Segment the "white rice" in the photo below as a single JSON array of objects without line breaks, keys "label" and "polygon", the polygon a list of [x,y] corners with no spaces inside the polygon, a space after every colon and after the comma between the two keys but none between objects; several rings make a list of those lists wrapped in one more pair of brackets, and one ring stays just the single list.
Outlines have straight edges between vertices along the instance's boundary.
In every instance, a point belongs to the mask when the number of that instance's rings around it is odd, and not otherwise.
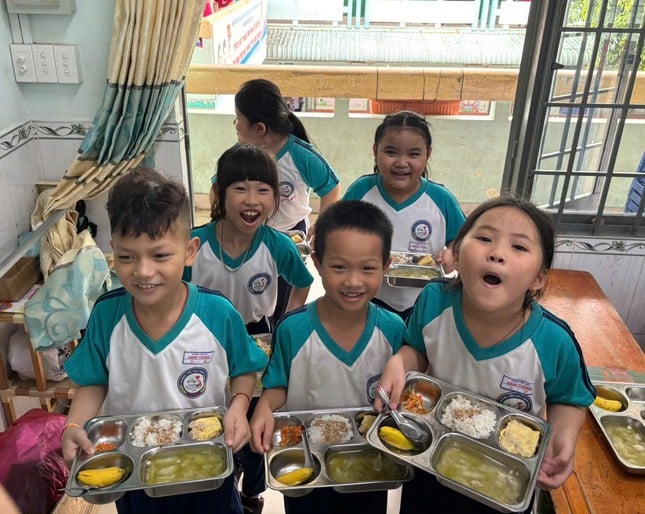
[{"label": "white rice", "polygon": [[153,446],[173,444],[178,441],[181,436],[182,428],[182,423],[180,419],[160,417],[155,419],[148,417],[143,417],[135,425],[132,432],[131,441],[134,446]]},{"label": "white rice", "polygon": [[353,435],[351,424],[346,417],[334,414],[327,414],[315,418],[311,423],[308,429],[308,435],[311,441],[316,444],[339,444],[349,441]]},{"label": "white rice", "polygon": [[458,394],[447,405],[442,414],[440,421],[446,426],[462,433],[479,439],[488,437],[493,431],[496,425],[497,417],[494,411],[472,402],[463,396]]}]

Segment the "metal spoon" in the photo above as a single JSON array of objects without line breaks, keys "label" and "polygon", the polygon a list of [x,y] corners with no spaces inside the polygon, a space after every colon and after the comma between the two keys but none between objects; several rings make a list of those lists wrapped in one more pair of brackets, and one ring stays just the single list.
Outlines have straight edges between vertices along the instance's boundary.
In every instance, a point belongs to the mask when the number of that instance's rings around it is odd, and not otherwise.
[{"label": "metal spoon", "polygon": [[307,436],[305,427],[303,425],[302,436],[302,440],[304,448],[304,467],[314,469],[314,464],[312,455]]},{"label": "metal spoon", "polygon": [[404,416],[395,409],[390,408],[390,400],[387,394],[381,387],[377,387],[377,391],[384,405],[384,409],[391,415],[394,421],[403,434],[415,444],[421,446],[425,446],[429,439],[429,435],[426,429],[425,429],[417,422]]}]

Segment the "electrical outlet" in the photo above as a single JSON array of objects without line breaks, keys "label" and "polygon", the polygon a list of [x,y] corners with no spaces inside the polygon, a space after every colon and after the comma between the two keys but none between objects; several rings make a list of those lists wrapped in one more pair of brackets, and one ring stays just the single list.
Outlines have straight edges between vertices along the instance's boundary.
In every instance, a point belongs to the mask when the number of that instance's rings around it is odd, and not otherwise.
[{"label": "electrical outlet", "polygon": [[58,82],[54,58],[53,45],[36,44],[31,45],[35,67],[37,82],[42,83],[54,83]]},{"label": "electrical outlet", "polygon": [[53,48],[56,70],[59,83],[81,83],[82,81],[80,66],[79,67],[80,59],[78,45],[54,45]]},{"label": "electrical outlet", "polygon": [[13,66],[16,82],[37,82],[33,57],[31,49],[31,45],[17,44],[11,44],[10,48]]}]

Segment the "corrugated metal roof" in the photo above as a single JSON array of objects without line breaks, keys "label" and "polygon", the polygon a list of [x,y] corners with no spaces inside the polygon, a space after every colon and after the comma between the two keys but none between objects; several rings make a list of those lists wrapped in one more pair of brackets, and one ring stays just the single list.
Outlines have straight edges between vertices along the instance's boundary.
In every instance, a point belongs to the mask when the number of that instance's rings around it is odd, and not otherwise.
[{"label": "corrugated metal roof", "polygon": [[[270,24],[268,29],[266,62],[305,62],[320,63],[353,62],[373,64],[428,65],[470,65],[508,67],[519,67],[521,58],[525,31],[453,31],[413,28],[350,28],[327,26],[299,26]],[[562,51],[563,64],[568,65],[577,63],[579,47],[570,37],[564,41],[569,46]]]}]

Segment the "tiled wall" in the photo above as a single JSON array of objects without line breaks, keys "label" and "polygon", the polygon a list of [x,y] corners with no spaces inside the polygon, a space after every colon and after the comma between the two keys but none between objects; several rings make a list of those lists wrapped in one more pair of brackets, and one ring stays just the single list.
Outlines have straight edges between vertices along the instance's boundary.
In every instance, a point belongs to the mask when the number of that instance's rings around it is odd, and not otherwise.
[{"label": "tiled wall", "polygon": [[610,300],[640,344],[641,348],[645,348],[645,241],[603,238],[575,237],[562,235],[556,241],[556,254],[553,267],[588,271],[592,274]]},{"label": "tiled wall", "polygon": [[[18,235],[30,228],[29,221],[37,196],[35,183],[39,181],[58,181],[72,162],[85,135],[91,126],[90,122],[53,122],[31,121],[0,134],[0,202],[4,214],[0,219],[0,262],[18,245]],[[171,117],[163,126],[154,146],[155,166],[166,174],[185,184],[189,183],[184,144],[183,119]],[[107,217],[104,209],[106,198],[104,196],[88,202],[88,217],[100,227],[96,242],[104,249],[109,249],[109,235],[107,231]]]}]

